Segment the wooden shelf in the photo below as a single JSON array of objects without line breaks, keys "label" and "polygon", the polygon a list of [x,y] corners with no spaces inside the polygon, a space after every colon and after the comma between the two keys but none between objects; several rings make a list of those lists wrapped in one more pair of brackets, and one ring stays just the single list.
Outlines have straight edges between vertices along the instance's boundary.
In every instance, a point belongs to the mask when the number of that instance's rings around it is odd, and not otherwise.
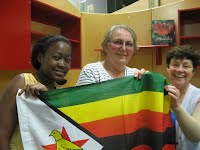
[{"label": "wooden shelf", "polygon": [[[80,30],[80,17],[75,16],[64,11],[63,11],[37,0],[31,0],[31,20],[35,22],[49,26],[57,27],[60,32],[60,34],[68,38],[72,45],[72,60],[71,67],[72,69],[77,68],[81,69],[81,59]],[[31,38],[35,40],[35,39],[48,35],[48,31],[44,29],[45,30],[43,34],[42,31],[36,32],[38,31],[32,31],[31,36]],[[52,33],[49,33],[49,35],[52,35]]]},{"label": "wooden shelf", "polygon": [[162,65],[162,48],[169,47],[169,45],[145,45],[143,46],[139,46],[139,48],[156,48],[156,65]]},{"label": "wooden shelf", "polygon": [[[199,32],[200,24],[200,9],[199,7],[197,8],[188,9],[178,10],[178,45],[186,44],[197,45],[199,44],[200,40],[200,30]],[[197,66],[197,69],[200,69],[200,66]],[[197,44],[194,44],[195,43]]]},{"label": "wooden shelf", "polygon": [[48,35],[40,32],[32,31],[31,32],[31,38],[33,39],[37,39],[41,38],[45,36],[46,36]]},{"label": "wooden shelf", "polygon": [[181,22],[185,24],[187,24],[200,23],[199,10],[199,8],[190,8],[192,9],[187,9],[179,10]]},{"label": "wooden shelf", "polygon": [[72,43],[80,43],[80,41],[72,39],[67,38],[69,39],[68,40]]},{"label": "wooden shelf", "polygon": [[[34,31],[31,31],[31,38],[34,39],[38,39],[48,35],[48,34],[43,33]],[[68,40],[72,43],[80,43],[80,41],[72,39],[67,38],[69,39]]]},{"label": "wooden shelf", "polygon": [[180,39],[200,39],[200,36],[180,36]]},{"label": "wooden shelf", "polygon": [[200,24],[200,8],[192,8],[190,9],[186,9],[178,10],[178,45],[186,44],[190,44],[192,40],[199,40],[200,38],[200,30],[199,32]]},{"label": "wooden shelf", "polygon": [[58,9],[48,5],[37,0],[32,0],[31,3],[31,17],[32,21],[38,22],[49,25],[57,27],[61,29],[61,34],[70,39],[79,40],[80,40],[80,18]]},{"label": "wooden shelf", "polygon": [[[44,3],[37,0],[32,0],[31,3],[32,10],[31,11],[31,17],[33,21],[40,22],[45,24],[49,24],[50,25],[59,27],[62,26],[63,23],[67,21],[73,22],[74,21],[78,21],[76,20],[80,18],[78,17],[73,15],[58,9],[54,7],[48,5]],[[38,11],[35,11],[36,10]]]},{"label": "wooden shelf", "polygon": [[98,48],[93,51],[102,51],[102,48]]},{"label": "wooden shelf", "polygon": [[139,46],[139,48],[160,48],[169,47],[169,45],[146,45],[142,46]]},{"label": "wooden shelf", "polygon": [[[158,48],[169,47],[169,45],[146,45],[142,46],[139,46],[139,48]],[[102,51],[102,48],[98,48],[93,51]]]},{"label": "wooden shelf", "polygon": [[[146,48],[144,49],[151,48],[156,48],[156,65],[161,65],[162,63],[162,48],[169,47],[169,45],[145,45],[143,46],[139,46],[139,48]],[[93,51],[102,51],[102,48],[98,48]]]}]

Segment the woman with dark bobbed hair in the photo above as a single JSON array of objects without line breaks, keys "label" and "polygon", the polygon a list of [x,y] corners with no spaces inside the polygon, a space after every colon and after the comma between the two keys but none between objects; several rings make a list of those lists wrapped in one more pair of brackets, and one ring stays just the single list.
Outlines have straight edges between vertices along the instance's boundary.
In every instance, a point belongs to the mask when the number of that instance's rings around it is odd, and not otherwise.
[{"label": "woman with dark bobbed hair", "polygon": [[177,144],[176,149],[179,150],[200,150],[200,89],[191,84],[190,81],[192,78],[198,65],[200,65],[200,55],[198,54],[196,49],[189,45],[183,45],[174,48],[168,52],[166,60],[167,64],[167,70],[169,78],[172,84],[165,87],[172,99],[171,109],[172,109],[176,117],[175,125],[176,127],[176,139]]},{"label": "woman with dark bobbed hair", "polygon": [[[16,104],[16,95],[19,89],[23,89],[20,93],[24,92],[28,96],[29,92],[34,96],[39,94],[39,91],[49,90],[52,89],[56,89],[56,82],[62,81],[68,72],[70,68],[71,62],[71,58],[72,50],[71,45],[68,39],[64,37],[59,35],[53,36],[47,36],[37,41],[32,50],[32,55],[31,60],[32,66],[36,69],[35,73],[23,73],[18,75],[13,78],[3,92],[0,98],[0,150],[23,150],[18,123],[17,111]],[[33,86],[36,87],[38,88],[33,88]]]}]

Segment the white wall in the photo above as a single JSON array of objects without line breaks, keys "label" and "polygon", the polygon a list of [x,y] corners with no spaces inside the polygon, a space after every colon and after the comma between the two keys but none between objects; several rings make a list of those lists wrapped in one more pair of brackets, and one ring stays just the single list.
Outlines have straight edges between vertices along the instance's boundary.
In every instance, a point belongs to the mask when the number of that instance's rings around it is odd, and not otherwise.
[{"label": "white wall", "polygon": [[[94,13],[107,13],[107,0],[86,0],[85,5],[84,3],[85,7],[82,7],[82,11],[84,9],[86,12],[87,10],[87,5],[93,4],[94,8]],[[85,1],[83,0],[69,0],[76,8],[80,9],[79,1]]]}]

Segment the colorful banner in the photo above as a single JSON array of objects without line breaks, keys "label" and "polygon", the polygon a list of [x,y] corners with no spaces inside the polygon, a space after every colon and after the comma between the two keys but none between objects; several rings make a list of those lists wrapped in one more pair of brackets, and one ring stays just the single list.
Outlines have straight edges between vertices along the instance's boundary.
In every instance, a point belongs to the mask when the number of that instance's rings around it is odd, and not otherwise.
[{"label": "colorful banner", "polygon": [[58,150],[58,148],[76,150],[80,149],[87,150],[164,150],[175,150],[175,137],[171,119],[170,106],[170,101],[169,96],[165,96],[164,91],[164,86],[166,82],[165,78],[161,75],[157,73],[148,73],[143,76],[141,80],[133,77],[127,77],[94,84],[76,87],[54,90],[42,93],[39,97],[40,99],[29,98],[27,99],[23,96],[17,97],[17,102],[20,126],[24,148],[31,150],[30,146],[34,150],[44,149],[49,150]]}]

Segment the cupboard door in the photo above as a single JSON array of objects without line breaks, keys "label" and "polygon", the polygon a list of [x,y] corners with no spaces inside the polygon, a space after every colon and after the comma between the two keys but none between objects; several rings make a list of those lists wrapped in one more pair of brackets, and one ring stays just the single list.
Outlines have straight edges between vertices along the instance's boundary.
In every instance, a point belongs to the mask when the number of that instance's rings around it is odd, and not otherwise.
[{"label": "cupboard door", "polygon": [[0,35],[0,70],[18,70],[31,69],[30,58],[30,51],[31,53],[30,46],[30,1],[28,0],[13,0],[15,1],[7,0],[1,0],[0,11],[1,9],[0,17],[1,21],[0,28],[1,37]]}]

